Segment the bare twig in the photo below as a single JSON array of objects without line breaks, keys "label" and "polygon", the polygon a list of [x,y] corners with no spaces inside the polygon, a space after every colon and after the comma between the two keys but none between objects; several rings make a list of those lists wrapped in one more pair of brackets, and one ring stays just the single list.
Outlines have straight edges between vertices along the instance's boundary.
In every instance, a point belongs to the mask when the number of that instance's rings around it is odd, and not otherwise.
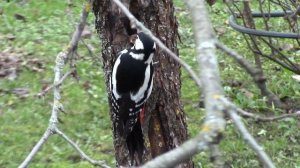
[{"label": "bare twig", "polygon": [[225,98],[221,98],[221,99],[227,107],[226,109],[227,109],[226,111],[230,117],[233,121],[234,124],[242,136],[245,142],[255,151],[258,156],[260,160],[266,168],[275,168],[275,166],[269,157],[264,151],[263,149],[256,141],[249,132],[241,120],[241,119],[237,113],[236,114],[237,109],[235,105],[234,105],[226,99]]},{"label": "bare twig", "polygon": [[285,114],[278,116],[273,116],[267,117],[254,114],[238,108],[237,111],[239,113],[243,116],[245,117],[249,117],[255,119],[255,120],[264,121],[275,121],[280,120],[285,118],[294,117],[299,117],[300,115],[300,111],[294,112],[296,113]]},{"label": "bare twig", "polygon": [[222,132],[225,128],[224,111],[225,110],[223,104],[217,98],[223,95],[223,90],[221,84],[217,58],[215,52],[215,46],[216,38],[207,12],[205,4],[203,0],[198,1],[190,0],[186,0],[187,5],[190,9],[192,17],[194,34],[196,43],[197,57],[199,67],[201,67],[200,74],[200,78],[202,82],[203,88],[204,102],[206,113],[206,122],[212,122],[217,129],[214,131],[217,136],[211,137],[213,140],[215,142],[209,145],[209,149],[211,156],[214,167],[223,167],[224,163],[222,160],[222,156],[218,145],[221,139]]},{"label": "bare twig", "polygon": [[[61,136],[77,150],[83,158],[92,164],[106,168],[110,167],[100,161],[96,161],[90,158],[70,139],[62,132],[57,128],[58,118],[58,113],[64,108],[60,102],[61,97],[60,92],[60,86],[64,80],[68,75],[62,76],[63,68],[67,60],[72,54],[76,50],[85,22],[86,24],[86,19],[91,8],[92,1],[89,1],[85,6],[81,14],[80,21],[77,27],[75,32],[73,34],[71,42],[69,47],[63,51],[58,54],[56,58],[54,72],[55,72],[54,77],[53,89],[54,97],[52,111],[51,116],[49,121],[49,125],[47,129],[41,138],[24,160],[19,166],[19,168],[23,168],[27,167],[33,158],[36,154],[47,141],[50,136],[57,133]],[[73,72],[71,70],[69,73]]]},{"label": "bare twig", "polygon": [[56,84],[56,85],[53,84],[49,86],[41,92],[36,95],[39,96],[43,96],[56,86],[61,85],[65,79],[75,71],[75,69],[71,69],[71,70],[64,74],[63,78],[62,76],[61,78]]},{"label": "bare twig", "polygon": [[19,168],[26,168],[28,164],[29,164],[32,159],[41,148],[43,145],[48,139],[52,133],[52,131],[48,128],[45,132],[41,138],[34,147],[23,162],[19,165]]},{"label": "bare twig", "polygon": [[178,57],[178,56],[163,44],[158,38],[154,36],[152,32],[147,28],[133,16],[130,12],[120,1],[121,0],[113,0],[117,5],[124,13],[129,19],[134,26],[141,30],[152,38],[158,46],[182,66],[188,73],[198,86],[199,87],[201,87],[201,81],[194,71],[192,70],[191,66]]},{"label": "bare twig", "polygon": [[217,47],[236,60],[256,81],[263,80],[265,80],[265,78],[261,79],[259,73],[260,70],[256,68],[256,67],[246,60],[240,55],[235,51],[227,47],[221,43],[219,42],[217,42],[216,45]]},{"label": "bare twig", "polygon": [[44,134],[38,142],[34,147],[30,153],[26,158],[21,164],[19,167],[20,168],[24,168],[28,166],[28,165],[35,155],[41,148],[44,143],[46,143],[47,140],[50,136],[51,135],[55,133],[56,126],[58,122],[58,113],[62,108],[62,106],[59,101],[61,99],[60,92],[60,85],[57,85],[61,78],[62,69],[64,65],[64,60],[66,59],[67,55],[68,52],[63,51],[59,53],[56,58],[56,64],[54,69],[55,73],[54,82],[54,86],[55,86],[53,90],[54,94],[53,106],[51,116],[49,121],[49,125],[47,129]]},{"label": "bare twig", "polygon": [[270,101],[272,101],[269,103],[273,103],[277,106],[275,107],[279,107],[283,108],[284,106],[281,102],[276,95],[275,95],[266,87],[265,82],[266,78],[262,75],[261,70],[256,68],[251,63],[246,60],[240,55],[238,53],[219,42],[217,42],[216,45],[217,47],[236,60],[240,65],[243,68],[250,74],[258,88],[260,88],[261,92],[264,92],[264,95],[269,95],[267,96],[269,100]]},{"label": "bare twig", "polygon": [[215,168],[220,168],[224,167],[224,161],[223,161],[221,152],[219,148],[219,145],[213,144],[209,146],[210,154],[210,159],[212,163],[213,163]]},{"label": "bare twig", "polygon": [[68,15],[70,20],[73,21],[74,20],[73,13],[73,9],[74,5],[73,0],[67,0],[67,10],[66,8],[67,15]]},{"label": "bare twig", "polygon": [[211,124],[209,130],[207,130],[206,125],[202,128],[203,132],[202,132],[197,136],[185,142],[180,146],[168,152],[157,157],[143,165],[142,168],[158,168],[175,167],[176,165],[185,161],[194,155],[203,150],[207,149],[209,144],[214,140],[211,138],[217,136],[215,132],[219,131],[215,129],[214,129]]},{"label": "bare twig", "polygon": [[86,47],[87,51],[88,51],[93,63],[93,65],[99,66],[103,65],[102,64],[101,65],[102,61],[101,57],[96,56],[94,53],[95,49],[93,45],[88,43],[85,43],[87,42],[83,39],[81,39],[82,44]]},{"label": "bare twig", "polygon": [[84,45],[89,53],[89,54],[92,58],[95,57],[96,57],[93,53],[93,51],[96,49],[90,44],[86,43],[84,39],[81,39],[82,44]]},{"label": "bare twig", "polygon": [[99,166],[105,168],[110,168],[110,166],[106,165],[104,161],[97,161],[92,159],[83,152],[75,142],[70,139],[70,138],[57,128],[56,128],[55,132],[68,142],[80,155],[83,159],[88,161],[90,163],[95,166]]},{"label": "bare twig", "polygon": [[299,16],[300,14],[300,5],[296,8],[295,12],[291,15],[292,18],[296,18],[298,14]]}]

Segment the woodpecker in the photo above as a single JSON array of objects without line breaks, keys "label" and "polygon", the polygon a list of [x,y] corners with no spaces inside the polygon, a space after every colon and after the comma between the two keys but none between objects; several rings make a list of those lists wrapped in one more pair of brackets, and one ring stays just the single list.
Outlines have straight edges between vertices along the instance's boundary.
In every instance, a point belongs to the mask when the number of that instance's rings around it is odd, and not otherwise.
[{"label": "woodpecker", "polygon": [[120,52],[113,66],[110,84],[113,113],[117,126],[116,128],[120,135],[125,138],[132,165],[133,163],[135,153],[137,153],[139,162],[141,163],[144,150],[144,141],[141,126],[144,119],[144,106],[151,93],[153,84],[153,58],[156,47],[155,42],[148,36],[144,32],[139,32],[134,41],[134,45],[130,48],[124,50]]}]

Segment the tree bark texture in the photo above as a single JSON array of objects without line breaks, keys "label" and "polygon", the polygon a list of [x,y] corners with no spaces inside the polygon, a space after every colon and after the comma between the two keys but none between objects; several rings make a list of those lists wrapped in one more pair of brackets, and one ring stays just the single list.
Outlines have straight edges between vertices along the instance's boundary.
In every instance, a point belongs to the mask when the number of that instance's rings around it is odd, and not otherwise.
[{"label": "tree bark texture", "polygon": [[[158,48],[155,55],[154,62],[158,62],[154,66],[154,84],[152,94],[147,102],[145,111],[146,119],[143,128],[144,135],[146,142],[146,153],[143,157],[144,162],[180,145],[188,138],[185,117],[180,99],[181,80],[180,79],[180,65],[173,60]],[[113,63],[117,57],[117,53],[124,49],[129,47],[129,36],[137,32],[131,26],[128,20],[125,16],[111,0],[95,0],[93,5],[94,13],[96,17],[96,28],[102,42],[102,48],[103,68],[105,72],[108,93],[110,93],[108,85]],[[135,16],[139,20],[155,34],[168,47],[174,52],[178,54],[177,43],[176,41],[178,36],[176,18],[174,14],[174,7],[171,0],[123,0],[123,2]],[[118,134],[115,129],[113,113],[110,111],[113,128],[114,143],[117,166],[128,166],[129,160],[126,144]],[[177,166],[179,167],[193,167],[192,161],[188,160],[187,162]]]}]

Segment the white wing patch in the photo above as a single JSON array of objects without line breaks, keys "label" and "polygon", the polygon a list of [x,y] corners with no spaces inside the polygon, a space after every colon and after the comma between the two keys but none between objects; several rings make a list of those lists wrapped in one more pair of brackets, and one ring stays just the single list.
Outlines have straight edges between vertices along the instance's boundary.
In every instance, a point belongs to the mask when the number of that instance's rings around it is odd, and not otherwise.
[{"label": "white wing patch", "polygon": [[150,64],[151,63],[153,59],[154,53],[151,53],[149,57],[145,62],[148,64]]},{"label": "white wing patch", "polygon": [[[120,57],[118,57],[113,68],[111,82],[113,87],[112,91],[114,96],[115,96],[116,99],[119,99],[121,96],[118,94],[117,89],[116,80],[116,76],[117,68],[120,63]],[[122,53],[124,51],[123,49]]]},{"label": "white wing patch", "polygon": [[149,89],[147,96],[147,100],[151,94],[153,86],[153,79],[152,77]]},{"label": "white wing patch", "polygon": [[[143,83],[142,86],[141,86],[136,94],[131,93],[130,95],[131,99],[132,100],[136,103],[137,103],[142,99],[143,99],[145,91],[146,91],[148,86],[149,80],[151,80],[150,77],[150,65],[148,65],[145,72],[145,78]],[[151,90],[147,91],[150,92],[151,92]]]},{"label": "white wing patch", "polygon": [[140,53],[142,54],[136,54],[132,52],[130,52],[129,55],[131,55],[134,59],[139,60],[143,60],[144,58],[144,54]]}]

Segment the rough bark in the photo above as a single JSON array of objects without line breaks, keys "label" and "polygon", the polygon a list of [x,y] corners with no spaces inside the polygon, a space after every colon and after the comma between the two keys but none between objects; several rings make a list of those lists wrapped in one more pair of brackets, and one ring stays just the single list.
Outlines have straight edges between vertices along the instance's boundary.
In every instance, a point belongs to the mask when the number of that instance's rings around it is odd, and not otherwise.
[{"label": "rough bark", "polygon": [[[181,86],[180,75],[180,65],[158,49],[155,56],[154,61],[158,62],[155,66],[154,85],[152,93],[146,105],[146,121],[143,129],[145,137],[149,137],[149,140],[146,140],[147,154],[143,157],[144,161],[148,160],[157,156],[183,143],[187,138],[187,132],[183,109],[180,100],[180,90]],[[129,45],[129,36],[136,31],[131,29],[128,20],[112,1],[106,0],[99,0],[94,2],[93,6],[96,19],[96,28],[102,41],[102,49],[103,67],[106,77],[106,84],[108,84],[108,80],[110,76],[112,65],[116,57],[118,52],[125,48]],[[174,14],[174,9],[172,1],[168,0],[158,1],[160,0],[128,0],[123,2],[137,18],[142,22],[168,47],[174,52],[178,53],[176,44],[177,34],[177,23]],[[114,142],[117,164],[124,166],[128,166],[128,152],[125,144],[116,132],[113,124]],[[179,165],[179,167],[192,167],[192,161]],[[110,119],[114,121],[112,114]],[[109,87],[107,89],[109,93]]]}]

